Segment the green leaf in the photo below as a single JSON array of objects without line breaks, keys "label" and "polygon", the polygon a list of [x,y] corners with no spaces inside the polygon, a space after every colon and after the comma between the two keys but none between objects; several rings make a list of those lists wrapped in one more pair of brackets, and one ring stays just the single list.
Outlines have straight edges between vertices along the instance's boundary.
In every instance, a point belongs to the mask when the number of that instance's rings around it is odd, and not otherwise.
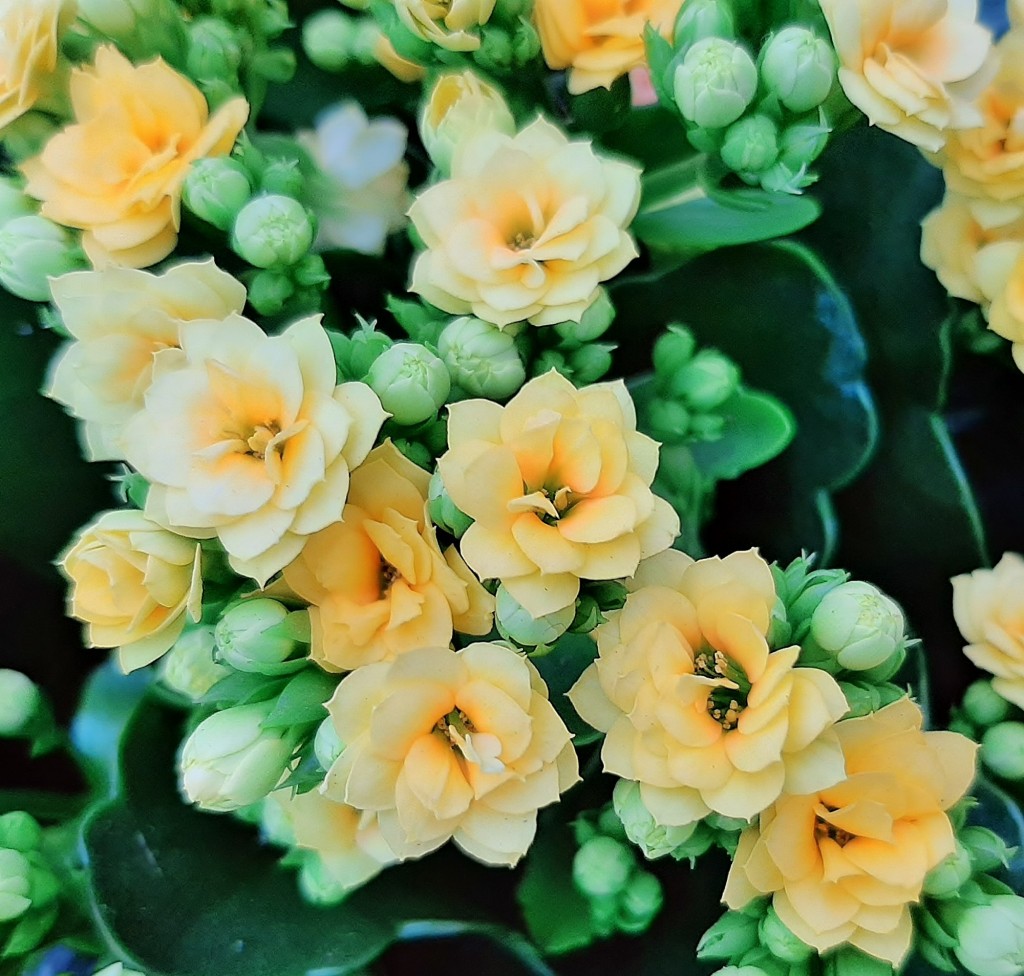
[{"label": "green leaf", "polygon": [[286,679],[271,678],[258,673],[233,671],[214,684],[200,700],[202,704],[220,708],[236,705],[264,701],[278,694],[284,686]]},{"label": "green leaf", "polygon": [[595,659],[597,651],[594,641],[587,635],[568,633],[559,639],[550,653],[534,659],[534,663],[548,687],[550,701],[574,737],[574,744],[577,748],[595,741],[602,735],[581,719],[565,695],[582,673]]},{"label": "green leaf", "polygon": [[338,677],[330,675],[315,667],[311,667],[300,672],[289,681],[281,693],[271,714],[263,721],[262,726],[266,728],[289,727],[309,723],[322,721],[328,715],[324,703],[334,692],[339,682]]},{"label": "green leaf", "polygon": [[645,45],[647,63],[650,70],[651,81],[660,102],[664,105],[673,105],[673,94],[666,86],[665,81],[670,63],[675,55],[675,51],[669,41],[649,22],[644,28],[643,37]]}]

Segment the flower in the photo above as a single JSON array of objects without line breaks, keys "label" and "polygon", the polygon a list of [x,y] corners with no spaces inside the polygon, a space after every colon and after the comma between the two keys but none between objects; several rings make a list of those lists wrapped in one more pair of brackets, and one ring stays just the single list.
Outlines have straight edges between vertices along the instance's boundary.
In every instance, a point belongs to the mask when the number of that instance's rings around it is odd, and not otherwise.
[{"label": "flower", "polygon": [[59,35],[62,22],[73,7],[65,0],[35,0],[29,3],[22,0],[4,0],[0,7],[0,132],[33,107],[49,90],[54,83],[59,61]]},{"label": "flower", "polygon": [[199,620],[202,589],[200,546],[161,527],[135,509],[105,511],[79,533],[59,559],[58,567],[72,585],[68,598],[68,614],[85,623],[88,647],[118,647],[118,661],[127,673],[151,663],[169,649],[184,629],[187,614],[195,621]]},{"label": "flower", "polygon": [[816,668],[795,668],[799,647],[769,652],[766,637],[775,600],[774,579],[766,563],[754,550],[696,561],[673,549],[641,564],[623,609],[595,630],[600,655],[568,693],[584,720],[607,734],[602,752],[605,770],[640,784],[642,800],[658,824],[681,827],[713,812],[748,820],[774,802],[782,792],[807,792],[831,785],[843,777],[843,762],[833,725],[848,709],[836,680]]},{"label": "flower", "polygon": [[401,23],[418,38],[437,45],[445,50],[466,52],[478,50],[481,42],[476,29],[487,23],[493,12],[497,0],[393,0],[395,10]]},{"label": "flower", "polygon": [[953,611],[956,622],[964,638],[969,642],[964,649],[966,656],[980,667],[993,674],[992,687],[1007,700],[1024,708],[1024,558],[1015,553],[1005,553],[994,569],[979,569],[953,578]]},{"label": "flower", "polygon": [[577,759],[567,730],[547,698],[547,689],[533,665],[506,645],[476,642],[456,653],[444,648],[421,648],[402,655],[393,662],[367,665],[343,679],[327,706],[345,749],[329,771],[322,790],[330,797],[373,814],[387,843],[399,859],[424,855],[451,839],[467,854],[485,863],[515,865],[534,839],[538,808],[557,801],[561,793],[578,780]]},{"label": "flower", "polygon": [[449,645],[454,631],[483,636],[491,630],[494,600],[473,576],[453,546],[442,554],[425,507],[430,476],[388,442],[372,451],[363,464],[353,472],[347,502],[338,521],[310,537],[298,558],[285,569],[284,582],[301,598],[311,603],[312,658],[328,671],[351,670],[373,662],[392,659],[417,647]]},{"label": "flower", "polygon": [[315,131],[301,130],[295,136],[310,154],[325,176],[320,188],[313,198],[319,224],[319,232],[314,244],[316,250],[344,248],[375,255],[382,255],[388,234],[403,227],[406,222],[405,212],[409,204],[407,185],[409,170],[404,160],[407,138],[405,126],[396,119],[388,117],[369,120],[357,102],[347,100],[317,117]]},{"label": "flower", "polygon": [[308,535],[339,519],[348,489],[350,471],[367,456],[385,416],[376,395],[362,382],[335,385],[336,370],[329,339],[316,316],[302,319],[272,338],[249,320],[234,314],[220,321],[198,321],[181,331],[181,348],[166,350],[154,360],[153,377],[143,406],[125,426],[122,441],[126,459],[150,482],[145,511],[156,521],[193,538],[219,538],[235,571],[263,583],[297,556]]},{"label": "flower", "polygon": [[53,298],[65,327],[75,341],[66,343],[53,359],[45,392],[83,422],[83,438],[87,456],[92,460],[121,459],[124,455],[119,443],[124,424],[143,407],[145,393],[151,381],[155,359],[162,350],[179,347],[182,324],[199,319],[222,319],[243,309],[246,299],[245,287],[210,261],[177,264],[160,275],[133,269],[114,268],[65,274],[52,281]]},{"label": "flower", "polygon": [[600,87],[610,88],[615,79],[646,63],[643,33],[648,22],[666,37],[670,34],[674,19],[682,4],[682,0],[618,0],[597,4],[583,0],[535,0],[534,15],[546,63],[553,69],[568,69],[568,91],[575,95]]},{"label": "flower", "polygon": [[210,116],[204,97],[194,85],[159,58],[139,66],[132,65],[113,45],[98,48],[93,65],[73,70],[69,89],[76,121],[49,139],[41,154],[22,164],[27,194],[43,201],[40,213],[58,223],[84,230],[81,244],[95,267],[117,264],[136,268],[150,266],[170,254],[176,244],[182,186],[191,162],[206,156],[228,154],[248,115],[248,104],[240,97],[229,100]]},{"label": "flower", "polygon": [[840,61],[838,78],[847,97],[872,123],[932,153],[941,149],[950,131],[981,125],[984,120],[973,100],[986,83],[992,33],[976,22],[977,0],[819,0]]},{"label": "flower", "polygon": [[637,210],[640,190],[639,171],[632,165],[598,156],[586,141],[571,141],[550,123],[540,118],[513,137],[492,129],[461,143],[454,154],[451,178],[434,185],[419,195],[408,213],[427,248],[415,261],[410,289],[447,312],[470,314],[501,327],[525,319],[539,326],[578,320],[599,294],[599,283],[619,273],[638,253],[626,229]]},{"label": "flower", "polygon": [[917,705],[905,697],[870,715],[838,723],[836,730],[846,762],[846,778],[833,786],[800,795],[784,795],[742,834],[722,898],[730,908],[740,908],[756,897],[771,895],[779,919],[800,939],[820,952],[846,943],[897,967],[910,950],[913,933],[909,906],[919,900],[926,874],[955,850],[954,832],[946,812],[966,791],[974,775],[975,744],[955,732],[922,732],[922,714]]},{"label": "flower", "polygon": [[598,384],[579,390],[554,370],[528,382],[504,407],[483,399],[463,401],[449,406],[448,451],[437,462],[446,489],[457,508],[475,520],[459,541],[463,558],[481,579],[498,578],[514,599],[537,618],[571,605],[579,593],[580,579],[603,580],[632,576],[641,560],[669,547],[678,533],[680,520],[670,505],[649,489],[658,465],[658,443],[636,430],[635,408],[622,381]]}]

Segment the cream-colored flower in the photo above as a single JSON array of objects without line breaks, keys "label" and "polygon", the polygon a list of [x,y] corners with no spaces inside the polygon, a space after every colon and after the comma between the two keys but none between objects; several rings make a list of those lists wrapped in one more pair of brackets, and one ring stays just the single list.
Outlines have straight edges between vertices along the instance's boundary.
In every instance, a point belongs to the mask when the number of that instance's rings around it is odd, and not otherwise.
[{"label": "cream-colored flower", "polygon": [[605,771],[639,783],[643,802],[659,824],[682,827],[713,811],[746,820],[758,814],[785,792],[810,792],[841,780],[844,769],[834,725],[849,707],[835,679],[820,669],[795,667],[799,647],[769,652],[766,637],[776,596],[771,570],[755,550],[696,561],[672,549],[641,564],[623,609],[595,631],[600,655],[568,693],[583,719],[607,734],[602,751]]},{"label": "cream-colored flower", "polygon": [[953,578],[953,610],[958,627],[968,644],[964,649],[967,656],[977,665],[993,674],[992,688],[1009,701],[1024,708],[1024,558],[1015,553],[1005,553],[994,569],[979,569]]},{"label": "cream-colored flower", "polygon": [[45,394],[65,406],[72,415],[83,421],[83,438],[89,460],[123,459],[119,440],[122,427],[141,407],[152,376],[154,359],[162,350],[180,347],[179,331],[184,323],[199,319],[222,319],[243,309],[246,299],[245,287],[209,261],[181,263],[158,275],[132,269],[74,272],[52,280],[52,295],[65,327],[75,341],[66,343],[54,358]]},{"label": "cream-colored flower", "polygon": [[249,113],[244,98],[231,99],[210,115],[204,96],[187,78],[170,68],[161,58],[135,67],[113,45],[98,48],[93,65],[75,69],[69,86],[76,121],[51,138],[40,154],[20,167],[27,178],[26,193],[43,201],[40,213],[58,223],[83,230],[82,245],[94,266],[120,265],[137,268],[152,265],[172,252],[177,240],[182,185],[191,163],[200,158],[229,153]]},{"label": "cream-colored flower", "polygon": [[122,441],[126,459],[150,482],[145,512],[158,522],[192,538],[219,538],[235,570],[262,583],[296,557],[309,535],[338,520],[348,491],[349,471],[365,459],[386,416],[375,393],[363,383],[335,384],[336,372],[330,341],[316,316],[297,321],[278,336],[269,337],[254,323],[236,314],[221,321],[196,321],[181,331],[182,349],[170,349],[157,356],[144,407],[125,426]]},{"label": "cream-colored flower", "polygon": [[68,614],[85,623],[88,646],[118,648],[119,663],[126,673],[155,661],[170,648],[185,627],[186,613],[194,620],[199,620],[202,591],[200,545],[166,530],[135,509],[106,511],[78,533],[69,548],[61,555],[58,566],[71,584],[68,600]]},{"label": "cream-colored flower", "polygon": [[422,648],[402,655],[392,662],[367,665],[344,678],[328,705],[339,739],[347,745],[328,773],[322,789],[328,796],[373,814],[387,843],[399,859],[422,856],[452,839],[467,854],[485,863],[514,865],[525,853],[534,838],[538,809],[553,802],[580,777],[570,734],[548,700],[545,685],[531,662],[506,645],[477,642],[456,653],[444,648]]},{"label": "cream-colored flower", "polygon": [[30,109],[47,94],[56,81],[59,59],[59,34],[62,21],[73,6],[66,0],[3,0],[0,4],[0,132]]},{"label": "cream-colored flower", "polygon": [[757,897],[770,894],[780,919],[798,938],[821,952],[846,943],[898,967],[910,950],[913,934],[910,905],[920,900],[925,875],[954,850],[956,838],[946,811],[965,793],[973,778],[976,745],[955,732],[922,732],[921,710],[907,698],[864,717],[841,722],[836,727],[846,764],[847,777],[832,787],[803,795],[785,795],[761,815],[759,823],[742,834],[722,899],[734,910]]},{"label": "cream-colored flower", "polygon": [[454,631],[481,636],[491,630],[494,600],[469,570],[453,545],[443,555],[425,507],[430,476],[388,442],[372,451],[364,463],[354,470],[342,518],[309,538],[298,558],[285,569],[284,581],[301,598],[311,603],[312,657],[328,671],[346,671],[421,647],[449,645]]},{"label": "cream-colored flower", "polygon": [[478,29],[489,21],[497,0],[393,0],[395,10],[401,23],[418,38],[438,46],[446,50],[467,52],[477,50],[481,43]]},{"label": "cream-colored flower", "polygon": [[616,79],[647,62],[643,34],[648,23],[665,36],[669,36],[683,0],[606,0],[596,3],[591,0],[535,0],[534,15],[546,62],[552,69],[568,69],[568,91],[577,94],[599,87],[609,88]]},{"label": "cream-colored flower", "polygon": [[573,141],[546,120],[540,118],[513,137],[491,129],[461,144],[454,153],[451,178],[434,185],[419,195],[408,213],[427,248],[414,264],[410,289],[447,312],[473,315],[501,327],[524,319],[541,326],[579,319],[599,294],[599,284],[619,273],[638,253],[627,229],[637,210],[640,192],[639,170],[630,164],[598,156],[587,141]]},{"label": "cream-colored flower", "polygon": [[840,61],[838,78],[849,100],[867,116],[869,122],[933,153],[942,148],[949,132],[983,124],[975,99],[990,78],[988,66],[992,40],[990,32],[977,21],[977,0],[819,0]]},{"label": "cream-colored flower", "polygon": [[658,466],[658,443],[637,431],[634,406],[622,381],[598,384],[579,390],[553,370],[527,383],[504,407],[487,400],[466,400],[449,406],[448,452],[438,460],[438,469],[454,505],[475,521],[461,538],[460,549],[465,561],[481,579],[499,579],[514,599],[537,618],[571,605],[578,595],[581,579],[602,580],[631,577],[642,559],[668,548],[679,533],[679,519],[672,507],[649,488]]},{"label": "cream-colored flower", "polygon": [[373,55],[377,62],[400,81],[407,83],[417,82],[425,76],[426,70],[423,66],[407,59],[398,54],[389,38],[383,34],[379,34],[376,39],[373,46]]}]

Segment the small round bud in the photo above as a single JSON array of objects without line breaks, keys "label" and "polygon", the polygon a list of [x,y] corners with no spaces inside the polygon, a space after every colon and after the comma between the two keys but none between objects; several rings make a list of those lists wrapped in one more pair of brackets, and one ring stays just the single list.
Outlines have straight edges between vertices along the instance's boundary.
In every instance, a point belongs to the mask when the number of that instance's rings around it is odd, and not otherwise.
[{"label": "small round bud", "polygon": [[720,0],[688,0],[682,6],[676,19],[673,36],[675,50],[682,50],[699,41],[711,37],[734,39],[736,34],[734,19],[730,3]]},{"label": "small round bud", "polygon": [[460,538],[473,523],[472,519],[455,506],[445,488],[439,471],[435,471],[431,477],[428,490],[428,512],[433,523],[448,532],[456,538]]},{"label": "small round bud", "polygon": [[237,603],[226,610],[216,625],[214,635],[217,651],[217,659],[240,671],[276,675],[290,672],[302,667],[304,662],[295,656],[302,653],[303,646],[292,637],[282,634],[282,625],[290,612],[279,602],[266,598],[254,598]]},{"label": "small round bud", "polygon": [[774,121],[765,115],[757,114],[745,117],[729,127],[720,151],[722,159],[736,173],[756,173],[771,167],[778,157],[779,149],[778,129]]},{"label": "small round bud", "polygon": [[1024,780],[1024,723],[1017,721],[1005,721],[990,727],[983,735],[980,751],[980,758],[983,764],[999,777],[1010,780]]},{"label": "small round bud", "polygon": [[1024,899],[1016,895],[996,895],[986,904],[971,906],[964,911],[956,925],[957,944],[953,946],[953,952],[962,965],[975,976],[1018,976],[1024,966]]},{"label": "small round bud", "polygon": [[9,669],[0,669],[0,737],[12,737],[17,736],[26,730],[42,702],[42,696],[37,685],[23,673]]},{"label": "small round bud", "polygon": [[854,580],[835,587],[826,595],[812,615],[810,633],[816,644],[833,655],[839,667],[848,670],[863,671],[880,666],[901,650],[905,639],[905,626],[903,613],[899,606],[870,583]]},{"label": "small round bud", "polygon": [[798,171],[814,162],[826,147],[831,130],[822,116],[819,120],[811,122],[798,122],[789,126],[783,131],[780,142],[779,161],[793,171]]},{"label": "small round bud", "polygon": [[51,298],[49,279],[84,267],[83,255],[70,234],[61,226],[41,216],[29,215],[12,218],[0,228],[0,284],[11,293],[29,301],[48,302]]},{"label": "small round bud", "polygon": [[1003,839],[992,830],[980,826],[970,825],[960,831],[958,839],[968,851],[974,872],[992,872],[1008,864],[1011,850]]},{"label": "small round bud", "polygon": [[214,627],[207,625],[187,628],[160,660],[159,667],[160,678],[167,687],[195,702],[204,696],[217,682],[231,673],[230,669],[219,664],[214,659]]},{"label": "small round bud", "polygon": [[703,349],[694,356],[691,361],[671,378],[669,385],[670,393],[681,400],[695,412],[710,412],[722,405],[735,391],[739,383],[739,370],[736,364],[728,357],[714,349]]},{"label": "small round bud", "polygon": [[820,105],[829,94],[836,75],[836,58],[832,47],[822,38],[806,27],[794,25],[785,28],[771,36],[762,48],[760,68],[762,78],[768,89],[776,94],[784,106],[794,112],[806,112]]},{"label": "small round bud", "polygon": [[619,894],[618,904],[617,927],[628,934],[640,934],[647,929],[662,907],[664,896],[661,884],[655,876],[645,871],[636,871],[630,878],[625,887]]},{"label": "small round bud", "polygon": [[598,343],[590,343],[580,347],[569,354],[567,364],[577,385],[585,385],[595,382],[605,375],[613,364],[612,355],[613,345]]},{"label": "small round bud", "polygon": [[495,623],[500,634],[505,638],[527,647],[553,643],[565,633],[575,618],[575,603],[552,613],[536,618],[516,601],[503,585],[499,585],[495,598]]},{"label": "small round bud", "polygon": [[724,960],[739,958],[758,944],[758,919],[747,914],[729,910],[714,925],[705,932],[697,946],[697,958],[701,960]]},{"label": "small round bud", "polygon": [[824,976],[894,976],[894,970],[891,962],[876,957],[847,946],[843,946],[827,955],[824,960]]},{"label": "small round bud", "polygon": [[691,331],[683,326],[672,324],[656,341],[652,356],[655,371],[660,379],[670,380],[689,363],[696,350],[696,341]]},{"label": "small round bud", "polygon": [[353,333],[349,338],[346,371],[353,379],[362,379],[366,376],[374,362],[387,350],[394,344],[393,340],[384,333],[371,328],[364,328]]},{"label": "small round bud", "polygon": [[309,251],[315,235],[314,222],[304,206],[291,197],[271,194],[257,197],[248,202],[237,215],[232,231],[231,248],[245,260],[256,267],[267,268],[295,264]]},{"label": "small round bud", "polygon": [[716,129],[729,125],[741,116],[752,100],[757,88],[757,69],[749,53],[737,43],[717,37],[710,37],[693,44],[676,70],[673,79],[673,92],[675,101],[684,118],[702,128]]},{"label": "small round bud", "polygon": [[43,832],[37,821],[28,812],[14,811],[0,816],[0,849],[11,849],[25,854],[39,849],[43,841]]},{"label": "small round bud", "polygon": [[339,737],[332,717],[328,717],[321,722],[314,737],[314,752],[319,763],[324,770],[329,770],[345,749],[345,745]]},{"label": "small round bud", "polygon": [[260,315],[274,315],[280,313],[295,294],[295,284],[288,274],[272,269],[261,269],[247,279],[247,299],[252,306]]},{"label": "small round bud", "polygon": [[655,398],[650,404],[648,409],[647,424],[650,434],[661,442],[671,444],[685,440],[689,431],[691,418],[690,411],[678,401]]},{"label": "small round bud", "polygon": [[972,859],[968,850],[962,843],[956,841],[955,850],[926,875],[923,887],[923,893],[934,898],[950,898],[956,896],[964,884],[971,878],[973,871]]},{"label": "small round bud", "polygon": [[627,780],[618,780],[613,793],[613,806],[622,823],[628,838],[642,850],[648,859],[655,859],[672,853],[691,838],[697,826],[696,822],[678,828],[658,825],[643,802],[639,783]]},{"label": "small round bud", "polygon": [[336,10],[326,9],[317,12],[306,18],[302,25],[301,42],[305,54],[314,65],[322,70],[332,72],[341,71],[351,59],[359,25],[359,21]]},{"label": "small round bud", "polygon": [[260,190],[265,193],[298,199],[302,196],[304,184],[304,177],[295,159],[278,159],[270,160],[261,173],[259,182]]},{"label": "small round bud", "polygon": [[238,212],[250,199],[252,190],[247,169],[238,161],[227,156],[202,158],[191,165],[185,180],[182,199],[186,208],[197,216],[221,230],[225,230],[232,225]]},{"label": "small round bud", "polygon": [[188,48],[186,68],[191,76],[202,81],[220,79],[230,82],[236,79],[242,60],[242,50],[236,33],[228,23],[216,17],[199,17],[188,24]]},{"label": "small round bud", "polygon": [[461,317],[453,320],[444,328],[438,340],[438,353],[450,372],[452,381],[473,396],[496,400],[501,400],[513,395],[526,380],[525,368],[512,335],[488,323],[473,317]]},{"label": "small round bud", "polygon": [[37,206],[36,202],[26,196],[22,188],[14,181],[10,179],[0,178],[0,228],[15,217],[28,216],[36,213]]},{"label": "small round bud", "polygon": [[558,323],[553,327],[556,333],[567,342],[582,344],[596,340],[606,332],[613,322],[615,315],[615,309],[605,289],[601,288],[597,297],[584,312],[579,322],[569,321]]},{"label": "small round bud", "polygon": [[1010,715],[1010,704],[992,688],[991,680],[979,679],[968,687],[963,698],[963,708],[970,720],[976,725],[985,728],[1005,720]]},{"label": "small round bud", "polygon": [[814,949],[795,936],[779,918],[773,907],[769,905],[759,925],[760,943],[777,958],[792,964],[800,963],[810,958],[814,953]]},{"label": "small round bud", "polygon": [[513,59],[512,36],[505,30],[498,27],[490,27],[484,31],[480,46],[472,55],[474,60],[483,68],[488,71],[500,74],[505,72],[511,67]]},{"label": "small round bud", "polygon": [[402,342],[393,345],[378,356],[367,373],[366,382],[377,394],[383,406],[392,416],[395,422],[404,426],[413,426],[431,418],[445,402],[450,391],[451,382],[448,369],[442,360],[420,343]]},{"label": "small round bud", "polygon": [[511,38],[512,58],[513,64],[517,66],[525,65],[537,59],[541,51],[541,41],[537,30],[528,19],[523,18],[516,25]]},{"label": "small round bud", "polygon": [[582,845],[574,857],[572,870],[574,885],[588,897],[601,898],[618,894],[623,891],[635,868],[634,857],[627,847],[615,839],[605,836],[596,836]]}]

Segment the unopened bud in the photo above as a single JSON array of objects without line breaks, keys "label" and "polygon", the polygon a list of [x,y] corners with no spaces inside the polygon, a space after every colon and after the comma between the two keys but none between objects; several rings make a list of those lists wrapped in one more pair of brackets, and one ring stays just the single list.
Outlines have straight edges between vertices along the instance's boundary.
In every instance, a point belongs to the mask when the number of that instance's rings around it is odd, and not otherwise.
[{"label": "unopened bud", "polygon": [[577,888],[588,897],[599,898],[619,894],[625,887],[635,867],[635,861],[628,848],[620,842],[608,836],[596,836],[582,845],[573,860],[573,880]]},{"label": "unopened bud", "polygon": [[525,381],[525,368],[512,335],[482,320],[468,316],[454,319],[443,330],[438,340],[438,353],[450,372],[452,381],[471,395],[496,400],[505,399],[517,391]]},{"label": "unopened bud", "polygon": [[288,196],[270,194],[257,197],[249,201],[238,214],[233,227],[231,245],[237,254],[254,266],[264,268],[284,266],[295,264],[308,253],[315,235],[314,222],[302,204]]},{"label": "unopened bud", "polygon": [[238,161],[229,157],[220,156],[204,158],[196,161],[190,168],[183,187],[183,202],[186,208],[197,216],[221,230],[225,230],[232,225],[238,213],[251,198],[252,188],[246,168]]},{"label": "unopened bud", "polygon": [[1018,976],[1024,966],[1024,899],[1016,895],[995,895],[988,904],[972,906],[965,910],[958,921],[956,928],[957,943],[952,950],[962,965],[975,976]]},{"label": "unopened bud", "polygon": [[395,422],[404,426],[413,426],[431,418],[445,402],[450,391],[451,382],[448,369],[443,361],[424,346],[417,343],[404,342],[394,344],[378,356],[367,373],[366,382],[377,394],[383,406],[392,416]]},{"label": "unopened bud", "polygon": [[597,297],[584,312],[579,322],[569,321],[556,324],[553,329],[563,340],[576,344],[582,344],[596,340],[607,331],[615,318],[615,310],[605,289],[601,288]]},{"label": "unopened bud", "polygon": [[0,228],[0,284],[13,294],[30,301],[47,302],[52,298],[48,277],[54,277],[83,268],[85,264],[81,251],[68,231],[59,225],[41,216],[29,215],[11,219]]},{"label": "unopened bud", "polygon": [[683,117],[698,127],[716,129],[729,125],[741,116],[752,100],[757,88],[757,69],[749,53],[737,43],[717,37],[710,37],[693,44],[676,70],[673,79],[674,99]]},{"label": "unopened bud", "polygon": [[507,31],[501,28],[492,26],[484,32],[480,47],[472,53],[473,59],[485,70],[501,74],[507,72],[512,65],[514,55],[512,37]]},{"label": "unopened bud", "polygon": [[969,851],[962,843],[956,841],[955,850],[928,873],[924,879],[923,894],[942,899],[956,896],[964,884],[972,877],[973,865]]},{"label": "unopened bud", "polygon": [[696,42],[712,37],[727,39],[734,39],[736,35],[734,19],[730,3],[720,0],[687,0],[682,6],[676,19],[673,35],[673,42],[676,50],[684,50]]},{"label": "unopened bud", "polygon": [[675,374],[669,382],[669,390],[672,395],[679,398],[695,412],[711,412],[723,404],[737,389],[739,382],[739,370],[736,364],[728,357],[714,349],[703,349],[695,355],[689,363]]},{"label": "unopened bud", "polygon": [[15,737],[26,731],[42,703],[42,696],[37,685],[23,673],[10,669],[0,669],[0,737]]},{"label": "unopened bud", "polygon": [[758,927],[761,944],[777,958],[792,964],[802,962],[814,955],[814,949],[798,938],[781,920],[773,907],[769,905]]},{"label": "unopened bud", "polygon": [[963,698],[963,708],[969,718],[975,725],[985,728],[1005,720],[1010,715],[1010,705],[992,686],[991,680],[979,679],[968,686]]},{"label": "unopened bud", "polygon": [[632,874],[623,890],[619,893],[616,923],[618,929],[628,934],[636,935],[645,932],[662,907],[664,897],[661,884],[655,876],[645,871],[637,871]]},{"label": "unopened bud", "polygon": [[664,826],[657,823],[643,802],[640,784],[627,780],[618,780],[613,793],[613,803],[615,811],[622,823],[628,838],[642,850],[648,859],[655,859],[675,852],[677,848],[686,843],[695,832],[697,823],[680,826]]},{"label": "unopened bud", "polygon": [[772,166],[778,157],[779,151],[778,129],[773,120],[766,115],[756,114],[741,119],[729,127],[720,151],[722,159],[735,173],[757,173]]},{"label": "unopened bud", "polygon": [[186,629],[160,660],[159,669],[160,678],[165,685],[194,702],[199,700],[219,681],[231,673],[231,669],[218,664],[214,659],[214,626],[197,626]]},{"label": "unopened bud", "polygon": [[1017,721],[1005,721],[990,727],[983,735],[980,751],[980,758],[983,764],[998,776],[1010,780],[1024,780],[1024,723]]},{"label": "unopened bud", "polygon": [[302,24],[301,42],[306,55],[315,66],[323,70],[333,72],[340,71],[349,63],[360,25],[359,21],[339,11],[331,9],[323,9],[309,16]]},{"label": "unopened bud", "polygon": [[903,613],[899,606],[870,583],[854,580],[834,588],[825,596],[812,616],[810,633],[816,643],[834,656],[839,667],[848,670],[863,671],[880,666],[887,661],[903,647],[905,639],[905,625]]},{"label": "unopened bud", "polygon": [[958,840],[967,850],[975,873],[990,873],[1008,865],[1010,857],[1013,851],[1000,836],[988,828],[972,825],[964,828],[958,835]]},{"label": "unopened bud", "polygon": [[655,342],[652,358],[655,371],[660,379],[670,380],[689,363],[696,350],[696,341],[691,331],[685,327],[677,324],[670,324],[667,329]]},{"label": "unopened bud", "polygon": [[202,81],[217,79],[224,80],[230,83],[236,79],[242,60],[242,49],[235,31],[228,23],[216,17],[199,17],[189,23],[188,30],[187,70],[191,76]]},{"label": "unopened bud", "polygon": [[304,649],[300,643],[283,631],[283,625],[290,612],[279,602],[266,598],[254,598],[237,603],[224,612],[216,626],[214,635],[217,649],[217,658],[239,671],[272,675],[288,673],[304,666],[300,656]]},{"label": "unopened bud", "polygon": [[778,96],[783,105],[794,112],[806,112],[820,105],[829,94],[836,75],[836,56],[830,44],[806,27],[794,25],[785,28],[770,37],[762,49],[760,69],[765,85]]},{"label": "unopened bud", "polygon": [[345,745],[339,737],[332,717],[328,716],[318,727],[314,739],[314,752],[319,763],[324,770],[329,770],[345,749]]},{"label": "unopened bud", "polygon": [[527,647],[553,643],[565,633],[575,618],[575,604],[540,617],[535,617],[512,597],[503,585],[499,585],[495,598],[495,623],[500,634],[507,639]]},{"label": "unopened bud", "polygon": [[758,919],[740,912],[729,911],[705,932],[697,946],[697,958],[701,960],[728,960],[738,958],[756,946],[759,938],[759,928]]},{"label": "unopened bud", "polygon": [[455,505],[446,491],[439,471],[435,471],[431,478],[428,490],[428,512],[433,523],[458,539],[473,524],[473,520],[459,509]]}]

